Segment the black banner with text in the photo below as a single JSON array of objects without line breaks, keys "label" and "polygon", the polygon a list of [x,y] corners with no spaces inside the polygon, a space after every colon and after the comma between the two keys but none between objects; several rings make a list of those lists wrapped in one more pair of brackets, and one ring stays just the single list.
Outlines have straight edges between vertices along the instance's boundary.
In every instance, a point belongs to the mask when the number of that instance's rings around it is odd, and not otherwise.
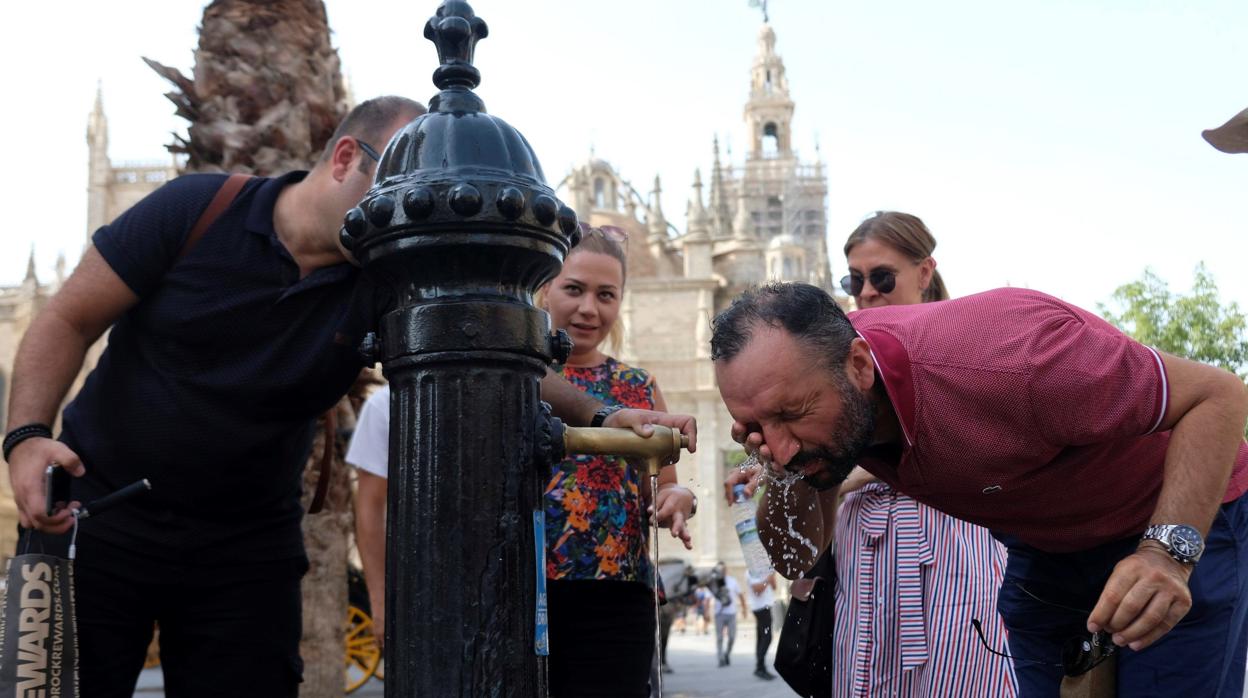
[{"label": "black banner with text", "polygon": [[0,626],[0,698],[75,698],[79,696],[77,676],[77,647],[73,600],[72,562],[55,556],[40,554],[23,554],[9,559]]}]

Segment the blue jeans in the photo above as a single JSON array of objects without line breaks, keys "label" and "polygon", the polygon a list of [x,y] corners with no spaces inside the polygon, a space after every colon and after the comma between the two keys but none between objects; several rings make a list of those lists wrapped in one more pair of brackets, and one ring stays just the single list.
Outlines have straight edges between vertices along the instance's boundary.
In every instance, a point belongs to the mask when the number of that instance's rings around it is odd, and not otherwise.
[{"label": "blue jeans", "polygon": [[[1189,581],[1194,606],[1181,622],[1154,644],[1136,653],[1125,647],[1118,650],[1118,692],[1120,696],[1169,698],[1176,696],[1238,698],[1243,696],[1248,638],[1248,495],[1220,507],[1206,541],[1206,550]],[[996,535],[1008,547],[1008,563],[997,605],[1009,634],[1009,654],[1022,660],[1015,663],[1022,698],[1058,697],[1062,668],[1038,662],[1060,664],[1062,646],[1067,639],[1086,633],[1086,621],[1116,563],[1136,549],[1139,538],[1124,539],[1084,551],[1060,554],[1042,552],[1006,535]]]}]

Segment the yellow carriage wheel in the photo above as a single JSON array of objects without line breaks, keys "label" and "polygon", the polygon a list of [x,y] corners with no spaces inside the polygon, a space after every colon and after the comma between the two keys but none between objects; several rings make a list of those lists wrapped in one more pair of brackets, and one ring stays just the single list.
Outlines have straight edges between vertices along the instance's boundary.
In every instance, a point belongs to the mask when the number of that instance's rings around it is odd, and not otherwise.
[{"label": "yellow carriage wheel", "polygon": [[144,669],[154,668],[160,666],[159,633],[159,627],[155,626],[152,639],[149,644],[146,654],[144,664]]},{"label": "yellow carriage wheel", "polygon": [[374,634],[371,617],[365,612],[353,605],[349,605],[345,631],[345,691],[349,694],[361,687],[376,673],[381,660],[381,652]]}]

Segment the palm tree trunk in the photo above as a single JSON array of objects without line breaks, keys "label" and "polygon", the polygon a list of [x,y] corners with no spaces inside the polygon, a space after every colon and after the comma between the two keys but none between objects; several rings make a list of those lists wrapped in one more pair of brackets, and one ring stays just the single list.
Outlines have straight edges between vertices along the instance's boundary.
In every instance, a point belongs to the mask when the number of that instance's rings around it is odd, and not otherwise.
[{"label": "palm tree trunk", "polygon": [[166,95],[177,107],[177,114],[190,121],[186,137],[177,135],[169,150],[187,156],[185,171],[247,173],[266,176],[311,167],[349,107],[337,52],[333,47],[322,0],[215,0],[204,11],[192,80],[176,70],[144,57],[145,62],[177,88]]},{"label": "palm tree trunk", "polygon": [[[305,514],[303,521],[304,540],[310,563],[309,570],[303,581],[303,637],[300,650],[304,663],[304,675],[300,693],[302,697],[325,698],[344,695],[344,625],[348,612],[347,584],[348,542],[353,526],[353,516],[350,471],[344,460],[347,433],[353,430],[355,415],[349,400],[344,397],[336,407],[338,428],[332,438],[336,440],[331,470],[323,476],[331,478],[323,509],[315,514]],[[304,505],[306,509],[322,475],[320,466],[326,435],[322,416],[304,476]]]}]

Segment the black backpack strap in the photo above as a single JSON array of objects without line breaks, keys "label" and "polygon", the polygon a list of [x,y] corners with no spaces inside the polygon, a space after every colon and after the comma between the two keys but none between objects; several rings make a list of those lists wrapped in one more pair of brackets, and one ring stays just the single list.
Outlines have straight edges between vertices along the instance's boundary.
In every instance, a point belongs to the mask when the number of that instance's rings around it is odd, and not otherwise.
[{"label": "black backpack strap", "polygon": [[331,475],[336,453],[336,444],[338,435],[337,424],[337,404],[325,413],[322,427],[324,432],[324,442],[320,461],[318,467],[318,477],[317,486],[308,509],[309,514],[319,513],[323,508],[331,481]]}]

